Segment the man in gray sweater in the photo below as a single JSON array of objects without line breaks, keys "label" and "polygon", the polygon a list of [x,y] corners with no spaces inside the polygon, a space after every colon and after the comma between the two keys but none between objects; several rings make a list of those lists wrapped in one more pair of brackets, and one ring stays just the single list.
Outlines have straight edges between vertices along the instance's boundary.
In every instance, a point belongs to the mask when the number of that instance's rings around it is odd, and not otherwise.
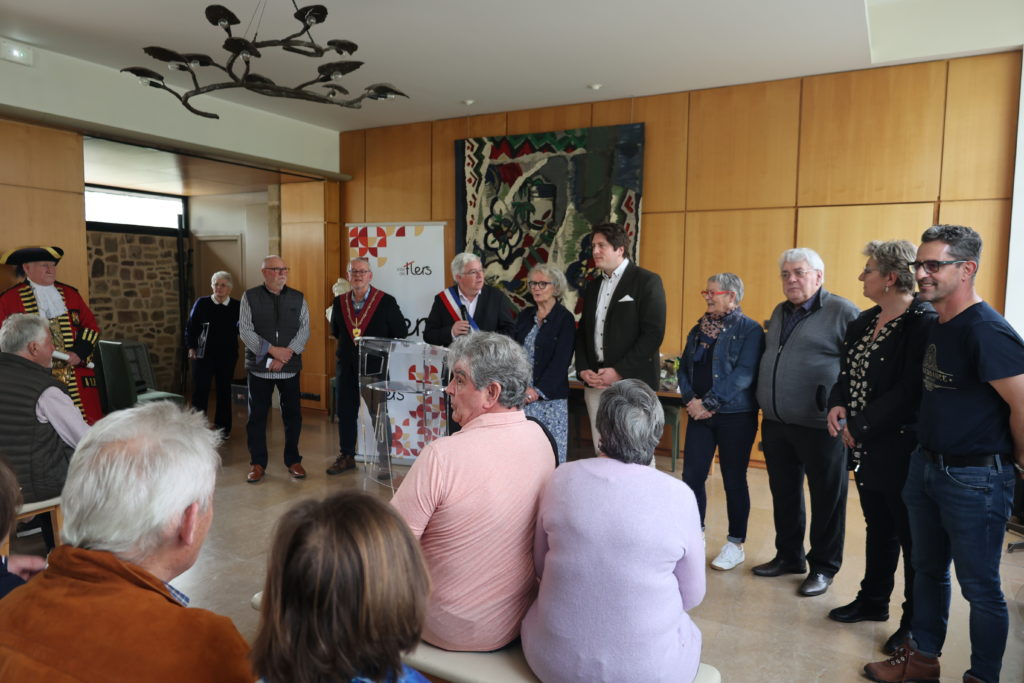
[{"label": "man in gray sweater", "polygon": [[[824,262],[812,249],[798,248],[785,251],[780,258],[781,283],[787,300],[776,306],[768,325],[765,352],[761,359],[756,396],[763,412],[762,440],[773,503],[776,555],[771,561],[752,568],[756,575],[769,577],[805,573],[809,561],[810,572],[797,591],[803,596],[823,595],[841,566],[844,540],[847,481],[846,457],[841,439],[829,436],[826,424],[827,396],[837,378],[846,327],[860,312],[850,301],[823,290]],[[806,521],[802,484],[806,473],[811,503],[810,551],[803,550]]]}]

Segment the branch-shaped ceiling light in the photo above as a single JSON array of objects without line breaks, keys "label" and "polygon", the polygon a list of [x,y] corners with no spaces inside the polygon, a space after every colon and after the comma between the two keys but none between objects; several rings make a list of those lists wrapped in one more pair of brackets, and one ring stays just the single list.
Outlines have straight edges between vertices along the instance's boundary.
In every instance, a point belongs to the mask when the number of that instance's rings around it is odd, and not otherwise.
[{"label": "branch-shaped ceiling light", "polygon": [[[137,77],[145,85],[167,91],[176,97],[187,110],[199,116],[220,119],[217,114],[195,108],[190,102],[191,98],[214,91],[239,88],[267,96],[291,98],[358,109],[364,99],[381,100],[407,96],[389,83],[377,83],[367,86],[359,96],[346,99],[350,91],[335,82],[364,65],[362,61],[344,60],[324,63],[317,66],[317,77],[293,87],[278,85],[268,78],[252,71],[253,61],[262,58],[261,50],[277,47],[289,52],[318,59],[331,51],[347,57],[357,50],[357,45],[349,40],[332,39],[322,46],[317,43],[310,31],[313,26],[323,23],[328,13],[323,4],[296,8],[293,17],[301,23],[301,30],[284,38],[269,40],[258,40],[258,24],[251,40],[233,35],[231,27],[240,24],[239,19],[223,5],[209,5],[205,11],[206,19],[213,25],[222,28],[228,36],[222,47],[230,54],[224,66],[205,54],[181,53],[154,45],[143,49],[146,55],[167,63],[171,71],[185,71],[191,76],[193,88],[182,93],[165,84],[163,75],[143,67],[128,67],[121,70]],[[201,86],[196,70],[205,68],[221,70],[228,80]],[[263,0],[256,10],[260,19],[267,0]],[[321,90],[308,90],[312,86],[319,86]]]}]

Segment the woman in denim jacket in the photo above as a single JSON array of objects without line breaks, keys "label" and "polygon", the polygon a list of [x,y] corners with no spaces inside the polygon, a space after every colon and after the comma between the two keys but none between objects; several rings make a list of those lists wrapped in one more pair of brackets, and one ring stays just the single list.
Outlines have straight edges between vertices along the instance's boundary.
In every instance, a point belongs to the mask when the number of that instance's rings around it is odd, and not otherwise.
[{"label": "woman in denim jacket", "polygon": [[743,314],[739,306],[744,290],[742,280],[733,273],[720,273],[710,277],[703,295],[708,309],[688,335],[678,371],[679,390],[689,416],[685,439],[683,479],[695,492],[703,529],[707,502],[705,484],[717,447],[727,502],[728,526],[727,542],[711,565],[715,569],[730,570],[745,560],[743,548],[750,508],[746,472],[758,425],[758,408],[755,397],[755,385],[759,363],[765,345],[763,328]]}]

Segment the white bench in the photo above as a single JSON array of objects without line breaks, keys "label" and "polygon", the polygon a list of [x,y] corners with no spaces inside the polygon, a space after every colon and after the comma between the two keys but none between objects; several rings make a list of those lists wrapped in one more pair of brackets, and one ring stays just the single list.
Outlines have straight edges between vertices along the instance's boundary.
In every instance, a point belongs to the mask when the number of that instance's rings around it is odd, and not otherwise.
[{"label": "white bench", "polygon": [[[444,650],[421,642],[418,647],[403,658],[407,665],[419,671],[452,683],[539,683],[539,679],[531,671],[526,661],[519,643],[495,652],[456,652]],[[693,683],[721,683],[720,673],[712,666],[701,663]]]}]

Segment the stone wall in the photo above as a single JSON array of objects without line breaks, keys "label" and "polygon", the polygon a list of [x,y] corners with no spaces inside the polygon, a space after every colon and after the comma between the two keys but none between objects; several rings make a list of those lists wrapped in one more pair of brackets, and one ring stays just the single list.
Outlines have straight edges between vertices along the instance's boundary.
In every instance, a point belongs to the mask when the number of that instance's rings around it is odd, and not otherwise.
[{"label": "stone wall", "polygon": [[180,378],[182,360],[181,353],[183,335],[179,310],[179,286],[177,245],[175,237],[89,231],[87,237],[89,268],[90,305],[99,323],[103,339],[141,341],[147,345],[159,389],[183,394]]}]

